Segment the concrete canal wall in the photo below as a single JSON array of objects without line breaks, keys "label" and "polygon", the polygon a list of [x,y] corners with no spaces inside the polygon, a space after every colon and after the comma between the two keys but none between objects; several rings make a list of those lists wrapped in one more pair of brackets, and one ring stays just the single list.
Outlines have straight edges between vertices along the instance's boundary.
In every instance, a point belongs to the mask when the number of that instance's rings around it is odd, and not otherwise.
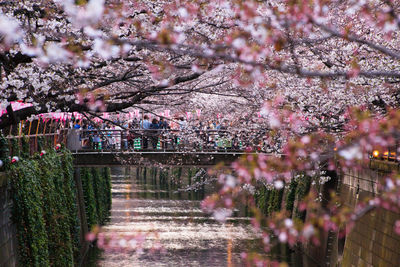
[{"label": "concrete canal wall", "polygon": [[[396,220],[400,220],[400,215],[383,209],[377,209],[367,213],[359,220],[355,224],[349,233],[344,237],[339,237],[338,233],[333,232],[329,232],[319,237],[321,245],[317,247],[309,244],[304,247],[304,252],[307,256],[303,261],[303,266],[341,266],[345,267],[372,266],[400,266],[400,236],[395,233],[394,228],[394,224]],[[366,198],[370,198],[379,194],[378,187],[378,181],[393,170],[398,171],[399,165],[393,162],[375,161],[371,161],[370,165],[356,171],[347,171],[338,175],[330,173],[331,180],[318,190],[323,195],[323,199],[329,199],[329,192],[334,189],[340,197],[342,205],[352,208],[358,203]]]},{"label": "concrete canal wall", "polygon": [[[361,218],[355,225],[352,231],[346,237],[343,251],[342,266],[400,266],[400,236],[394,232],[394,224],[396,220],[400,220],[400,215],[383,209],[379,209],[368,213]],[[343,175],[343,181],[340,192],[342,201],[345,205],[354,206],[361,200],[367,197],[371,197],[379,193],[377,190],[377,182],[379,178],[384,176],[386,171],[390,170],[390,163],[380,166],[376,164],[369,169],[365,169],[358,171],[349,171]],[[382,166],[386,166],[383,172]]]}]

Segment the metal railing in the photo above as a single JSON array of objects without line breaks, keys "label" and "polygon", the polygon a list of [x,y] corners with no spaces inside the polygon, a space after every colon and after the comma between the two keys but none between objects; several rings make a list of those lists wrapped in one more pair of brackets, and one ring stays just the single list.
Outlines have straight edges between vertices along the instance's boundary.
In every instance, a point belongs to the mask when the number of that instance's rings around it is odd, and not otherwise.
[{"label": "metal railing", "polygon": [[[44,146],[52,145],[56,146],[56,144],[67,144],[69,129],[59,129],[58,131],[51,133],[41,133],[26,135],[19,135],[15,136],[11,135],[4,137],[9,140],[9,141],[15,139],[20,147],[22,143],[22,139],[25,139],[29,148],[29,153],[34,154],[35,152],[39,152],[40,148],[39,141],[42,141]],[[9,146],[10,154],[13,154],[11,142],[9,142]]]},{"label": "metal railing", "polygon": [[75,136],[68,135],[69,138],[75,138],[75,144],[71,150],[82,150],[91,151],[95,150],[124,151],[142,151],[146,150],[167,151],[223,151],[227,150],[236,151],[242,151],[246,150],[255,151],[266,151],[267,147],[263,142],[262,136],[266,134],[261,132],[241,131],[217,130],[200,130],[194,129],[190,130],[152,129],[138,129],[116,130],[107,129],[101,130],[85,130],[74,130]]}]

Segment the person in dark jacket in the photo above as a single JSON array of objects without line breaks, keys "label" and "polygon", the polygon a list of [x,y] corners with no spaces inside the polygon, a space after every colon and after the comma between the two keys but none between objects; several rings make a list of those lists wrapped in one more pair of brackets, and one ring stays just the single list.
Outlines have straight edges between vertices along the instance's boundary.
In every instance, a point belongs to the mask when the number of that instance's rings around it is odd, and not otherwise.
[{"label": "person in dark jacket", "polygon": [[[159,135],[160,147],[161,148],[166,149],[167,147],[167,135],[166,131],[160,131]],[[159,123],[159,129],[165,130],[170,129],[170,127],[166,119],[162,117],[161,116]]]},{"label": "person in dark jacket", "polygon": [[156,118],[155,117],[152,121],[152,122],[149,127],[150,131],[150,135],[151,141],[153,148],[154,149],[156,149],[158,140],[158,134],[159,124]]},{"label": "person in dark jacket", "polygon": [[159,129],[168,129],[169,127],[168,123],[164,118],[160,118],[159,125]]}]

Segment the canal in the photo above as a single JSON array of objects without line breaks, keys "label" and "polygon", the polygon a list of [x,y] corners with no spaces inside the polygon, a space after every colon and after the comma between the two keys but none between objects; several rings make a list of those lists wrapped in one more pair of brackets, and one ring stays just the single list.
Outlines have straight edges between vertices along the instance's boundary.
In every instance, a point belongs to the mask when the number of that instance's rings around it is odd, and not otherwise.
[{"label": "canal", "polygon": [[198,168],[131,168],[112,168],[112,208],[110,221],[102,230],[109,232],[128,235],[139,232],[146,235],[143,251],[129,252],[104,251],[97,261],[97,266],[242,266],[241,252],[251,249],[257,242],[257,236],[252,230],[248,219],[242,211],[237,211],[234,218],[229,220],[223,225],[201,211],[200,204],[205,195],[211,194],[215,189],[213,182],[208,182],[206,171]]}]

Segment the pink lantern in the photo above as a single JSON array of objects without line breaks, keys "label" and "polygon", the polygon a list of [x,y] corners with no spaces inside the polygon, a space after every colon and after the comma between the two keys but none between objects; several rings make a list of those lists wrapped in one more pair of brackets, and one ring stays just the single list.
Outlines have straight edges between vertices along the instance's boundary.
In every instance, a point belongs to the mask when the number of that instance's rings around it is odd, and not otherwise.
[{"label": "pink lantern", "polygon": [[168,118],[170,117],[170,110],[165,110],[164,112],[164,116]]},{"label": "pink lantern", "polygon": [[135,109],[134,112],[133,111],[135,117],[138,118],[140,117],[140,111],[137,109]]},{"label": "pink lantern", "polygon": [[198,118],[200,118],[201,114],[201,109],[197,109],[196,112]]},{"label": "pink lantern", "polygon": [[260,118],[261,118],[261,112],[257,112],[257,117]]},{"label": "pink lantern", "polygon": [[192,113],[190,112],[186,112],[186,116],[188,120],[191,118],[192,118]]}]

